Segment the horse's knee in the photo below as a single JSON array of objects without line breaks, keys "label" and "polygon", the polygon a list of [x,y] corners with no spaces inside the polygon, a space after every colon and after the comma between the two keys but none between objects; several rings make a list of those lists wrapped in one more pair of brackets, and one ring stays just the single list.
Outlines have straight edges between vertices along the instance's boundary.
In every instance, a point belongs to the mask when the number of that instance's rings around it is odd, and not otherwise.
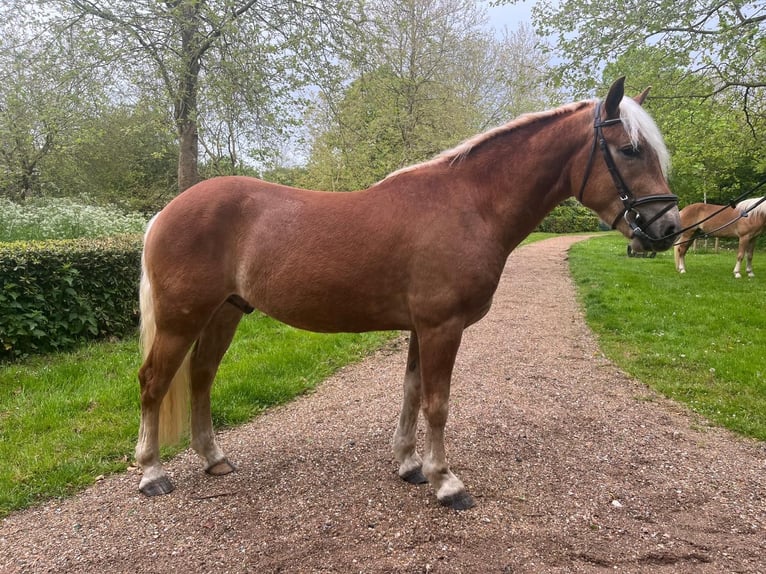
[{"label": "horse's knee", "polygon": [[442,429],[446,424],[448,416],[449,408],[447,401],[429,401],[423,408],[423,413],[429,427]]}]

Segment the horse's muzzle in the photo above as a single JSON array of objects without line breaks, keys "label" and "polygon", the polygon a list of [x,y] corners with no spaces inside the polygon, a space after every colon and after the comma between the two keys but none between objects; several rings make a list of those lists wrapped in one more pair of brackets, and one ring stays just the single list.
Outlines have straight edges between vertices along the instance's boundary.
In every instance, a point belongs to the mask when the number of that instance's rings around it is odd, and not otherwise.
[{"label": "horse's muzzle", "polygon": [[664,214],[645,229],[640,226],[640,218],[633,224],[629,223],[632,230],[630,246],[634,252],[654,252],[665,251],[671,247],[682,228],[677,208],[673,208],[672,210]]}]

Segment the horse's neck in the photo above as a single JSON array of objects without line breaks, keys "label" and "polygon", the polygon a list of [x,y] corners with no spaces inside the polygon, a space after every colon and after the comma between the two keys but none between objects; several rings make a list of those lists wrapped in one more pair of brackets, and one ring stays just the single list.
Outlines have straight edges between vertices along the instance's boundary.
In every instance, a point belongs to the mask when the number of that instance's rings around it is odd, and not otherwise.
[{"label": "horse's neck", "polygon": [[528,235],[556,205],[572,195],[571,172],[572,160],[587,143],[585,138],[570,135],[577,132],[576,121],[572,113],[549,119],[544,125],[531,125],[515,131],[510,131],[492,142],[488,142],[477,152],[473,168],[469,159],[464,166],[467,171],[473,169],[479,172],[470,177],[487,183],[486,189],[477,189],[477,193],[484,193],[487,200],[491,202],[490,208],[497,214],[498,223],[502,228],[503,242],[508,252]]}]

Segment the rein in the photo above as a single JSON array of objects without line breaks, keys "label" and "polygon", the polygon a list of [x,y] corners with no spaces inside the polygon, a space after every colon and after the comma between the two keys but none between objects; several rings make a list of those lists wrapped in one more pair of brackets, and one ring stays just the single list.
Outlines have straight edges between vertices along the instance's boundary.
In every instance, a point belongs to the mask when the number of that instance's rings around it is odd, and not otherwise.
[{"label": "rein", "polygon": [[[592,170],[597,144],[600,149],[621,201],[624,207],[623,212],[616,217],[611,226],[613,230],[621,216],[633,231],[634,235],[650,241],[666,238],[652,238],[643,230],[678,204],[678,197],[673,194],[648,196],[643,198],[636,199],[621,176],[603,133],[603,127],[622,122],[621,118],[601,120],[601,110],[602,104],[600,100],[595,107],[594,122],[594,137],[582,183],[578,195],[578,201],[582,203],[584,191]],[[653,202],[668,202],[668,205],[641,226],[638,221],[642,218],[636,207]],[[628,217],[630,213],[634,214],[633,218]]]}]

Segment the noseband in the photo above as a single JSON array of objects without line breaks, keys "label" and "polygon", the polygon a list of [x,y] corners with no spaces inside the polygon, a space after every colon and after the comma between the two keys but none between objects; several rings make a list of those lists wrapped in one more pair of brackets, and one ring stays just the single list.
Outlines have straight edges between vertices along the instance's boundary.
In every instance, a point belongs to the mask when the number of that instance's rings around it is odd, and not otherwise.
[{"label": "noseband", "polygon": [[[624,208],[623,212],[616,217],[610,226],[614,229],[618,221],[622,217],[633,231],[635,237],[649,241],[656,241],[665,238],[651,238],[646,231],[650,225],[678,204],[678,198],[675,194],[654,195],[636,199],[621,176],[618,170],[603,134],[602,127],[622,122],[621,118],[601,120],[601,108],[603,102],[599,101],[595,107],[594,130],[594,137],[585,173],[578,196],[578,201],[582,202],[583,194],[592,170],[597,143],[600,148],[606,164]],[[636,207],[654,202],[668,202],[668,205],[643,224],[639,223],[641,216]]]}]

